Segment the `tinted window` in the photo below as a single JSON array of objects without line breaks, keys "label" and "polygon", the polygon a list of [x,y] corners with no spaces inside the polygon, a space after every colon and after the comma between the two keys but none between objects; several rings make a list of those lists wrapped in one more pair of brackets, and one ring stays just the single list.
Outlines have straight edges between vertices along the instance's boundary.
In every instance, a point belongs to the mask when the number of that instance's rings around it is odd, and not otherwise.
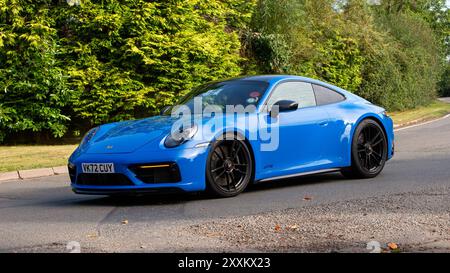
[{"label": "tinted window", "polygon": [[[202,107],[213,106],[217,106],[225,110],[227,105],[234,106],[242,106],[246,107],[250,105],[258,105],[261,99],[265,93],[269,85],[267,82],[234,80],[235,81],[228,81],[215,83],[211,83],[201,86],[189,93],[176,104],[179,105],[186,105],[194,112],[194,98],[202,98]],[[165,113],[171,113],[168,109]]]},{"label": "tinted window", "polygon": [[339,93],[319,85],[313,85],[317,103],[317,105],[323,105],[335,103],[345,100],[345,98],[343,95]]},{"label": "tinted window", "polygon": [[272,93],[267,104],[269,110],[277,102],[281,100],[289,100],[297,102],[300,108],[308,107],[312,106],[316,106],[316,102],[313,89],[311,83],[299,82],[285,82],[287,83],[282,83],[276,87],[276,88]]}]

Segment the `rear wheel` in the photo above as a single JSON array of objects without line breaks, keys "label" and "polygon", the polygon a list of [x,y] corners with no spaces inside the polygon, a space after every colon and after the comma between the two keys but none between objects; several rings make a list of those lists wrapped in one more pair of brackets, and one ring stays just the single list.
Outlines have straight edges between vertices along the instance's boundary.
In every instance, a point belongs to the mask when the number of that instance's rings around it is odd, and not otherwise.
[{"label": "rear wheel", "polygon": [[216,196],[223,197],[233,197],[243,192],[251,180],[252,179],[253,165],[251,154],[245,142],[239,139],[225,140],[217,140],[211,148],[210,153],[208,157],[206,174],[207,182],[207,188],[210,193]]},{"label": "rear wheel", "polygon": [[352,167],[341,171],[343,175],[350,178],[372,178],[378,176],[384,168],[387,157],[387,141],[386,136],[381,126],[373,120],[368,119],[361,122],[356,129],[355,132],[352,143]]}]

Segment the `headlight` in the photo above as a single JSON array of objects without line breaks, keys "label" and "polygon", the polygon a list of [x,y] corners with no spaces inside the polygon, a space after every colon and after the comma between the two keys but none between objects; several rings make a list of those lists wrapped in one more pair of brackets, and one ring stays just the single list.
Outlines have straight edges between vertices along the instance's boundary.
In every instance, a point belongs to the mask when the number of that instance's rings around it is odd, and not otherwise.
[{"label": "headlight", "polygon": [[100,127],[96,127],[92,129],[86,133],[82,140],[80,144],[80,148],[81,147],[89,143],[90,141],[95,135],[98,132],[99,128]]},{"label": "headlight", "polygon": [[171,132],[166,138],[164,143],[165,147],[169,148],[173,148],[178,146],[193,138],[194,136],[197,132],[198,128],[196,124],[192,124],[190,127],[186,128],[181,127],[178,129]]}]

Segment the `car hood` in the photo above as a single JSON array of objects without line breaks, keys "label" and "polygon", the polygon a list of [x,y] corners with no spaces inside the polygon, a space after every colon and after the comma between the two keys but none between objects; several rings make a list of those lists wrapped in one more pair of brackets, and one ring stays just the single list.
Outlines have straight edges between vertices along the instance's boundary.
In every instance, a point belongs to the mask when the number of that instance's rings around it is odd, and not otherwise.
[{"label": "car hood", "polygon": [[105,153],[109,154],[116,153],[131,153],[143,146],[153,141],[162,139],[162,137],[169,133],[173,124],[177,120],[169,116],[158,116],[139,120],[128,121],[109,124],[101,126],[95,137],[89,143],[86,152],[89,153]]}]

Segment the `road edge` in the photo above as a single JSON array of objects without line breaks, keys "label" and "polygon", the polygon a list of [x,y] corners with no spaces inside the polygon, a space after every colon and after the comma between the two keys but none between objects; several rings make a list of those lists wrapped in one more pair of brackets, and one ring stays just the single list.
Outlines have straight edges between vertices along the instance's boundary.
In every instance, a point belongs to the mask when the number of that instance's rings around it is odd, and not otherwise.
[{"label": "road edge", "polygon": [[[447,118],[450,114],[450,112],[448,112],[438,117],[425,118],[421,118],[407,122],[399,124],[394,124],[394,130],[401,130],[414,127],[423,125],[443,119]],[[450,104],[450,97],[441,97],[443,98],[439,98],[436,100],[445,103]]]},{"label": "road edge", "polygon": [[427,119],[416,122],[410,122],[405,124],[401,124],[396,126],[394,126],[394,131],[396,132],[408,129],[425,125],[440,121],[446,119],[450,117],[450,113],[449,113],[445,115],[445,116],[433,119],[427,120]]},{"label": "road edge", "polygon": [[29,179],[43,177],[53,176],[57,175],[68,174],[68,171],[67,166],[57,166],[55,167],[42,168],[36,169],[22,170],[0,173],[0,183],[4,182],[25,181]]}]

